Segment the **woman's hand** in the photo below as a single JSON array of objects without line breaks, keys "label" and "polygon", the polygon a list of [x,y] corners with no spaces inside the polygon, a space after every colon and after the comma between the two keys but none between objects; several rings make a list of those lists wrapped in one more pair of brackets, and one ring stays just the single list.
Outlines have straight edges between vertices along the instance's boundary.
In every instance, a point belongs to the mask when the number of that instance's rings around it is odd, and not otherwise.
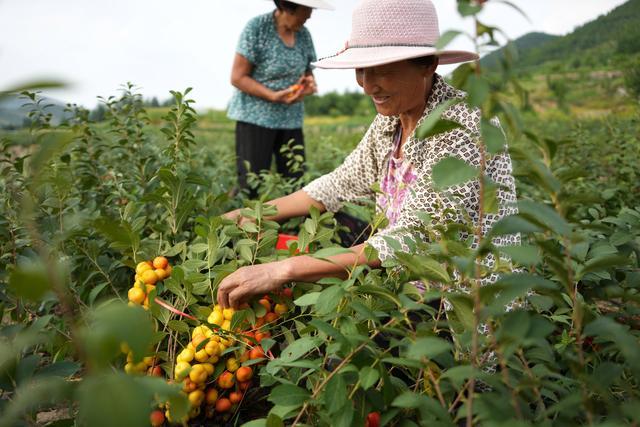
[{"label": "woman's hand", "polygon": [[251,218],[243,217],[241,214],[241,209],[237,209],[230,211],[222,215],[223,218],[230,220],[234,222],[239,226],[240,226],[248,222],[253,222],[255,221]]},{"label": "woman's hand", "polygon": [[302,76],[298,83],[298,84],[302,85],[303,89],[302,94],[304,96],[311,95],[317,93],[317,86],[315,78],[312,74]]},{"label": "woman's hand", "polygon": [[300,101],[304,97],[302,89],[297,91],[290,87],[279,91],[273,91],[269,101],[277,103],[291,104]]},{"label": "woman's hand", "polygon": [[262,295],[279,290],[288,280],[288,269],[286,260],[269,263],[242,267],[223,279],[218,288],[217,297],[218,304],[225,308],[232,307],[234,309],[249,301],[255,296]]}]

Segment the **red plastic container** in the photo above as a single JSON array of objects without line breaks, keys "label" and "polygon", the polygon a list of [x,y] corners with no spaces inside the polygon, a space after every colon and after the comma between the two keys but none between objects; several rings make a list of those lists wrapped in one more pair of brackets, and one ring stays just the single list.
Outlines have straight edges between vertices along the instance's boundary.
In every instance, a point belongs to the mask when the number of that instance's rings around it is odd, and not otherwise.
[{"label": "red plastic container", "polygon": [[278,239],[276,243],[276,249],[279,250],[288,250],[287,242],[291,240],[293,240],[297,241],[298,237],[294,235],[280,234],[278,234]]}]

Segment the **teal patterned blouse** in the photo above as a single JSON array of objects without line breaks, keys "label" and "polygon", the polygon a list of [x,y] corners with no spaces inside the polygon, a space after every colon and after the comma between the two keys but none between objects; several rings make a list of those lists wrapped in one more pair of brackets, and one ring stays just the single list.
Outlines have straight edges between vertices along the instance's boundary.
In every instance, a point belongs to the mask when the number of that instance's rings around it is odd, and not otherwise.
[{"label": "teal patterned blouse", "polygon": [[[236,50],[241,55],[253,64],[252,78],[272,90],[282,90],[296,83],[304,73],[311,70],[310,63],[316,61],[316,55],[311,36],[306,27],[302,27],[295,35],[295,43],[293,47],[286,46],[277,33],[274,13],[271,12],[251,19],[241,34]],[[264,127],[276,129],[293,129],[302,128],[304,111],[303,102],[297,102],[292,104],[274,103],[248,94],[236,89],[228,107],[228,115],[230,119],[246,122]]]}]

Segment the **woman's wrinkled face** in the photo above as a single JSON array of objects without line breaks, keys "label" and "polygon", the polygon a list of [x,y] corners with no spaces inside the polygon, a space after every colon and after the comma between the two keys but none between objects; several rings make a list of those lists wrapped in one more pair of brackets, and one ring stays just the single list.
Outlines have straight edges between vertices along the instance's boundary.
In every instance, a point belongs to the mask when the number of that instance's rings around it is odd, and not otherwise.
[{"label": "woman's wrinkled face", "polygon": [[365,93],[371,97],[378,113],[387,116],[393,116],[403,114],[424,106],[426,96],[431,84],[433,75],[436,67],[426,67],[416,65],[406,60],[383,65],[356,69],[356,79],[359,85],[363,88]]},{"label": "woman's wrinkled face", "polygon": [[312,13],[312,8],[305,6],[299,5],[293,13],[287,10],[284,10],[284,15],[286,18],[286,25],[290,30],[295,31],[299,31],[305,23],[310,17]]}]

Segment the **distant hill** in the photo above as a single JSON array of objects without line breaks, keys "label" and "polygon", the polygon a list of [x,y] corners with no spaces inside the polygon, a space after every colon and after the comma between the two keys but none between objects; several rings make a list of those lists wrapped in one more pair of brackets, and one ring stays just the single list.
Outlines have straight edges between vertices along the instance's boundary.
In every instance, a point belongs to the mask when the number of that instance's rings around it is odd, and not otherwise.
[{"label": "distant hill", "polygon": [[[557,36],[539,32],[531,32],[511,42],[521,56],[532,50],[537,48],[549,42],[561,38]],[[482,66],[486,68],[494,68],[499,65],[500,60],[504,54],[504,49],[498,49],[484,56],[480,61]]]},{"label": "distant hill", "polygon": [[[28,114],[32,109],[28,106],[24,106],[29,102],[17,95],[4,98],[0,101],[0,129],[15,129],[23,127],[28,124]],[[65,105],[63,102],[49,98],[44,98],[42,105],[51,105],[44,110],[52,115],[52,125],[60,124],[63,120],[67,119],[71,116],[64,111]]]},{"label": "distant hill", "polygon": [[[575,29],[572,33],[564,36],[552,36],[542,33],[530,33],[518,39],[514,43],[519,53],[519,57],[516,68],[523,69],[535,67],[551,62],[567,64],[574,68],[582,66],[591,66],[596,67],[606,65],[624,56],[640,54],[640,0],[630,0],[610,12],[600,17]],[[498,64],[500,58],[504,57],[504,47],[487,55],[482,59],[481,64],[488,68],[495,68]]]}]

